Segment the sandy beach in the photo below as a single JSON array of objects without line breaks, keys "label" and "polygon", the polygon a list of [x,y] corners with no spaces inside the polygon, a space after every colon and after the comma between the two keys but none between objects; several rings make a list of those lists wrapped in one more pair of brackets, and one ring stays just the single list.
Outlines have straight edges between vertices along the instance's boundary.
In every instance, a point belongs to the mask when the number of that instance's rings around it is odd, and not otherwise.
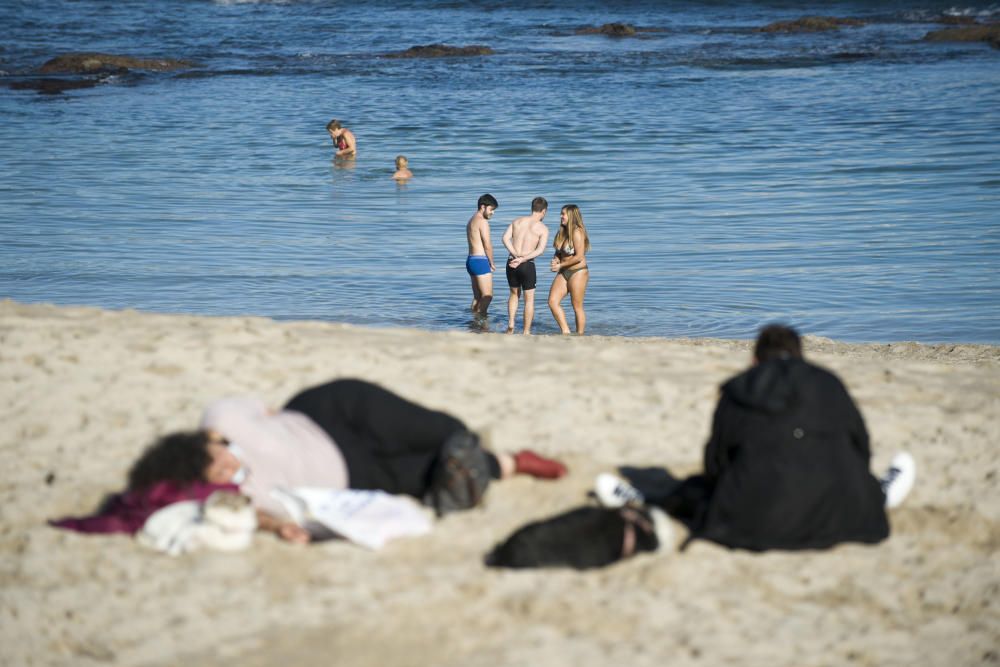
[{"label": "sandy beach", "polygon": [[[979,345],[856,345],[806,337],[806,356],[842,376],[867,418],[877,471],[899,450],[910,450],[918,464],[918,482],[904,505],[891,513],[892,537],[878,546],[845,545],[823,552],[752,554],[697,542],[682,554],[673,547],[598,571],[493,571],[481,559],[492,545],[525,523],[586,503],[593,476],[622,464],[665,467],[678,476],[698,470],[719,383],[749,363],[749,341],[534,337],[390,329],[241,317],[201,317],[23,304],[0,301],[0,443],[6,464],[0,483],[0,661],[4,665],[281,665],[422,666],[575,665],[963,665],[1000,663],[1000,500],[996,451],[1000,437],[1000,347]],[[393,542],[377,553],[341,541],[298,547],[260,533],[250,550],[234,554],[202,552],[174,558],[147,550],[127,536],[85,536],[48,527],[46,519],[91,511],[105,493],[120,489],[130,463],[159,433],[196,426],[203,405],[223,395],[254,394],[278,406],[300,388],[336,377],[364,377],[431,407],[448,411],[489,434],[493,449],[512,450],[527,446],[567,461],[571,475],[557,483],[520,478],[491,486],[485,506],[441,520],[429,536]]]}]

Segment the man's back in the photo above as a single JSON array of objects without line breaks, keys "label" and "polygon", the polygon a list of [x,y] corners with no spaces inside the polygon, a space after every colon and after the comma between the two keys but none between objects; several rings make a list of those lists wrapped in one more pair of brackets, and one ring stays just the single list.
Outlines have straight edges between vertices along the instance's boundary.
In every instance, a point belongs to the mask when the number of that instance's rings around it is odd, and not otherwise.
[{"label": "man's back", "polygon": [[488,221],[477,211],[470,219],[467,224],[467,229],[468,255],[486,255],[484,239],[489,237],[489,228]]},{"label": "man's back", "polygon": [[547,235],[547,231],[543,223],[531,216],[524,216],[515,219],[511,224],[512,240],[511,244],[515,250],[514,255],[516,257],[528,255],[536,248],[540,239],[545,235]]}]

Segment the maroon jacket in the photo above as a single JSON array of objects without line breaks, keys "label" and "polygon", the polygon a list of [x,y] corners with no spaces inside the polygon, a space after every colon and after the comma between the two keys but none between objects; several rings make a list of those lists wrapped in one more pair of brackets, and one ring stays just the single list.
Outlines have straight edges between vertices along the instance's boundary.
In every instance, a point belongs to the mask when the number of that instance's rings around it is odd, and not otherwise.
[{"label": "maroon jacket", "polygon": [[189,500],[203,501],[215,491],[222,490],[239,492],[238,486],[231,484],[211,484],[204,482],[196,482],[183,486],[164,480],[143,491],[127,491],[113,496],[93,515],[81,517],[69,517],[48,521],[52,526],[87,533],[114,533],[123,532],[133,534],[141,529],[148,517],[156,511],[166,506],[177,502]]}]

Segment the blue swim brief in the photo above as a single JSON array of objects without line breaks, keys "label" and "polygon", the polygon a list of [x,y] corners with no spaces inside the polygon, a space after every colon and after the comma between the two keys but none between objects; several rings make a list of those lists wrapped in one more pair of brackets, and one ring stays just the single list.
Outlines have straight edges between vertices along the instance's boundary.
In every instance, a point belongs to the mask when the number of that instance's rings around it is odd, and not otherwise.
[{"label": "blue swim brief", "polygon": [[468,255],[466,263],[466,268],[469,274],[473,276],[483,275],[491,273],[491,268],[488,258],[484,255]]}]

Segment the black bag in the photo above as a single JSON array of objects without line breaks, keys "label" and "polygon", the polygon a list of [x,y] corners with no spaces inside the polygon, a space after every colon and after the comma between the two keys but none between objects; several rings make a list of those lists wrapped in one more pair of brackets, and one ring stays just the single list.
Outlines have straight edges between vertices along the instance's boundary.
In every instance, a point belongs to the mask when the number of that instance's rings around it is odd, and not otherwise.
[{"label": "black bag", "polygon": [[433,507],[439,517],[451,512],[476,506],[481,502],[491,479],[487,457],[476,434],[463,430],[455,433],[446,440],[433,467],[428,490],[423,498],[424,504]]}]

